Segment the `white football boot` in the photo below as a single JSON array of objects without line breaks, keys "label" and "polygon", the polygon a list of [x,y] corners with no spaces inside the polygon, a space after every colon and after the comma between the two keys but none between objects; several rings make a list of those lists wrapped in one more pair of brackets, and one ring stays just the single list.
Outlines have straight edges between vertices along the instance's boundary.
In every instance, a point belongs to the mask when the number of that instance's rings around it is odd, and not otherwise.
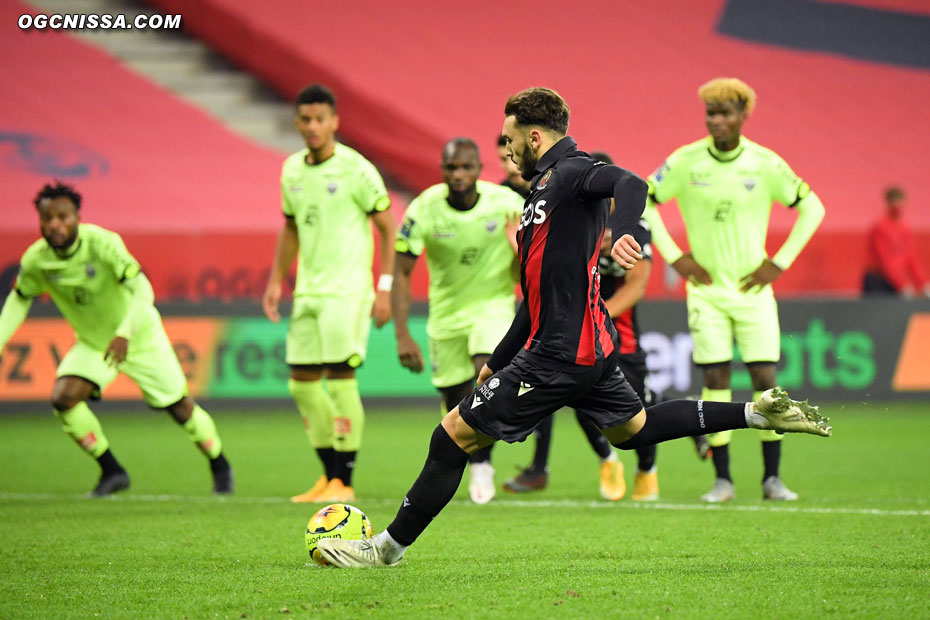
[{"label": "white football boot", "polygon": [[470,474],[469,492],[472,502],[481,505],[486,504],[494,498],[496,492],[494,480],[495,471],[492,465],[488,462],[480,462],[469,464]]},{"label": "white football boot", "polygon": [[701,496],[701,500],[710,503],[722,503],[731,500],[735,497],[733,482],[724,478],[717,478],[711,490],[707,493]]},{"label": "white football boot", "polygon": [[778,476],[769,476],[764,480],[763,487],[763,499],[768,500],[795,501],[799,498],[798,494],[792,491],[785,486]]},{"label": "white football boot", "polygon": [[319,541],[317,548],[323,558],[332,565],[341,568],[359,568],[397,565],[400,561],[389,562],[385,560],[373,539],[357,540],[346,540],[334,538],[324,538]]},{"label": "white football boot", "polygon": [[[832,427],[828,425],[829,419],[819,415],[818,407],[811,405],[806,401],[793,401],[783,389],[776,387],[765,391],[752,405],[753,414],[760,416],[767,422],[767,426],[759,419],[753,420],[759,425],[751,424],[754,428],[770,428],[780,433],[791,432],[803,432],[828,437],[832,435]],[[752,414],[748,414],[746,418],[750,418]]]}]

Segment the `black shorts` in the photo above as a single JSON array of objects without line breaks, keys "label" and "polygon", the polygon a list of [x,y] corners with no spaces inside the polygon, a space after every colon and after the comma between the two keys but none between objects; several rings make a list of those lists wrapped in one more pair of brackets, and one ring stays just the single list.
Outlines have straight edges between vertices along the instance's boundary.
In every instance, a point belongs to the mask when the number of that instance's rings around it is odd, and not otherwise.
[{"label": "black shorts", "polygon": [[650,373],[646,368],[646,360],[630,359],[629,355],[621,355],[618,360],[620,364],[620,369],[630,386],[642,402],[646,404],[646,376]]},{"label": "black shorts", "polygon": [[581,411],[601,429],[622,425],[644,408],[638,397],[620,370],[616,354],[591,366],[578,366],[522,351],[506,367],[492,375],[487,381],[459,403],[459,412],[467,424],[482,434],[511,443],[525,440],[542,420],[564,406],[571,407]]}]

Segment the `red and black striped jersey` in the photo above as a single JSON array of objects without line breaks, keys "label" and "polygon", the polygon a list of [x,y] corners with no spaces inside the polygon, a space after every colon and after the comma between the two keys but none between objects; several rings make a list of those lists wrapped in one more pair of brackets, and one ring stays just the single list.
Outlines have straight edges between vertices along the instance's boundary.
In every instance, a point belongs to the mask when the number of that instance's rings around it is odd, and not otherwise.
[{"label": "red and black striped jersey", "polygon": [[601,297],[598,264],[601,240],[608,217],[611,197],[617,201],[620,235],[639,219],[645,204],[646,183],[631,172],[599,161],[580,151],[572,138],[565,137],[549,149],[538,161],[517,236],[521,270],[521,286],[525,300],[510,331],[488,364],[492,369],[511,358],[508,350],[517,338],[527,351],[572,364],[590,366],[611,354],[616,347],[617,335]]}]

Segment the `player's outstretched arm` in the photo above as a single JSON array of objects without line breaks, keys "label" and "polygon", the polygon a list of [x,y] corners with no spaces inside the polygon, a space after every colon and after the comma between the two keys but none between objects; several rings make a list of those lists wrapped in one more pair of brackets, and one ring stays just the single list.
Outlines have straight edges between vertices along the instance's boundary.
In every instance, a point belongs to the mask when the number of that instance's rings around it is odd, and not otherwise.
[{"label": "player's outstretched arm", "polygon": [[279,233],[272,266],[269,276],[269,280],[262,298],[263,311],[271,321],[277,323],[280,319],[278,308],[281,296],[281,287],[288,270],[293,262],[299,249],[299,239],[295,219],[291,216],[285,216],[285,223]]},{"label": "player's outstretched arm", "polygon": [[424,365],[422,354],[418,345],[409,333],[408,320],[411,292],[411,277],[417,257],[407,253],[397,252],[394,263],[394,279],[390,294],[391,300],[391,310],[393,314],[397,347],[398,358],[402,366],[416,373],[422,372]]},{"label": "player's outstretched arm", "polygon": [[2,355],[2,351],[8,341],[26,318],[32,303],[32,298],[26,298],[22,296],[14,288],[8,295],[0,312],[0,355]]},{"label": "player's outstretched arm", "polygon": [[395,254],[393,245],[396,229],[396,223],[389,209],[375,213],[371,217],[380,237],[381,276],[377,287],[373,313],[375,327],[381,329],[391,318],[391,297],[392,283],[389,278],[394,271]]}]

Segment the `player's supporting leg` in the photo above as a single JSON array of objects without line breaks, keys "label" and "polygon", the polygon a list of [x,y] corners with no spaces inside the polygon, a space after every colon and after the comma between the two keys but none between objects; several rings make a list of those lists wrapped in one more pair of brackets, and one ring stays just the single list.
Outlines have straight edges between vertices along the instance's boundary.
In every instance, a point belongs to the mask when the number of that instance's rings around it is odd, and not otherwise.
[{"label": "player's supporting leg", "polygon": [[298,503],[314,502],[335,475],[335,451],[333,447],[333,422],[335,406],[322,381],[322,370],[318,369],[311,375],[309,371],[293,369],[288,383],[288,387],[300,413],[309,440],[323,467],[323,473],[312,487],[305,493],[292,497],[290,501]]},{"label": "player's supporting leg", "polygon": [[[491,457],[492,445],[487,445],[471,454],[468,460],[470,473],[469,494],[471,501],[480,505],[486,504],[492,500],[496,493],[496,486],[494,482],[494,469],[491,463]],[[440,389],[444,405],[447,412],[455,408],[461,400],[471,394],[474,388],[474,378],[462,383]],[[485,355],[483,359],[488,359]]]},{"label": "player's supporting leg", "polygon": [[177,402],[165,408],[182,427],[186,435],[202,452],[208,459],[213,481],[213,492],[219,494],[230,494],[234,492],[234,483],[233,472],[222,451],[222,442],[217,431],[213,418],[188,395]]},{"label": "player's supporting leg", "polygon": [[109,448],[109,444],[98,419],[85,402],[97,387],[85,379],[74,376],[62,376],[56,380],[51,401],[56,416],[59,420],[63,429],[87,454],[96,459],[101,469],[101,475],[97,485],[87,496],[91,497],[102,497],[129,488],[130,480],[126,471],[117,460]]},{"label": "player's supporting leg", "polygon": [[533,434],[535,441],[534,455],[531,464],[522,470],[518,475],[504,483],[503,487],[507,492],[518,493],[543,490],[548,484],[548,460],[553,432],[554,415],[546,418],[538,425]]},{"label": "player's supporting leg", "polygon": [[[333,564],[340,567],[357,567],[394,565],[400,561],[407,547],[412,544],[453,497],[461,481],[470,453],[493,442],[490,438],[479,435],[464,422],[455,407],[434,430],[431,437],[426,461],[419,475],[405,496],[395,518],[386,529],[371,539],[363,541],[339,541],[335,544],[322,541],[318,548],[323,556]],[[464,450],[453,436],[460,442],[468,441]]]},{"label": "player's supporting leg", "polygon": [[332,422],[333,434],[333,459],[334,467],[332,477],[326,488],[316,501],[337,502],[349,502],[355,499],[352,477],[354,470],[356,457],[361,444],[364,425],[364,411],[353,369],[349,370],[329,370],[326,384],[334,406],[334,417]]},{"label": "player's supporting leg", "polygon": [[[760,436],[764,468],[763,481],[763,499],[785,501],[793,501],[798,499],[798,495],[786,487],[779,476],[782,440],[783,436],[771,431],[761,431]],[[776,365],[772,362],[753,362],[747,364],[754,390],[754,399],[759,397],[763,391],[776,386]]]}]

